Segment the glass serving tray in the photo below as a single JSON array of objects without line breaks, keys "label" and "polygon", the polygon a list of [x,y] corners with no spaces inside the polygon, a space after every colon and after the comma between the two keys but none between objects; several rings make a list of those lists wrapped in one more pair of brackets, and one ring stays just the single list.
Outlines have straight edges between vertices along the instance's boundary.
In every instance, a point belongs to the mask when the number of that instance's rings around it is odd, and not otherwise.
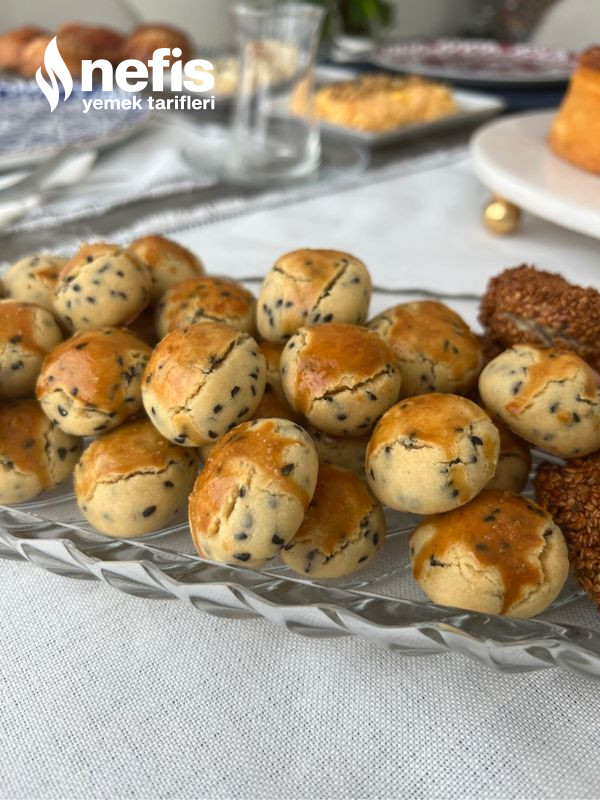
[{"label": "glass serving tray", "polygon": [[[557,666],[600,680],[600,619],[596,630],[560,622],[568,605],[581,602],[582,592],[571,578],[552,607],[535,619],[525,620],[482,614],[431,604],[413,580],[408,557],[407,539],[418,518],[386,509],[388,528],[385,546],[364,570],[340,579],[325,581],[303,578],[290,571],[278,558],[259,570],[221,564],[199,557],[193,548],[184,512],[169,528],[138,539],[110,538],[96,532],[79,513],[70,484],[66,484],[27,503],[0,507],[0,557],[27,559],[43,569],[68,577],[98,579],[123,592],[145,598],[176,598],[213,615],[232,618],[263,617],[296,633],[312,636],[355,635],[398,653],[428,655],[448,651],[459,652],[496,669],[516,672]],[[421,289],[397,291],[378,289],[374,292],[372,313],[413,296],[445,299],[471,323],[475,322],[477,297],[470,295],[441,296]],[[549,456],[534,452],[534,464]],[[532,495],[531,481],[525,493]]]}]

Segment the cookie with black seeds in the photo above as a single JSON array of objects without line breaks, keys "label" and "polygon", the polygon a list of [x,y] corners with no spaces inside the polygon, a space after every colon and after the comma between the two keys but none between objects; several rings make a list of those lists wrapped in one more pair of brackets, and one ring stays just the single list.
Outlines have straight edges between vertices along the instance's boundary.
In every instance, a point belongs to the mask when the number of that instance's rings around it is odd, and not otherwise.
[{"label": "cookie with black seeds", "polygon": [[26,502],[63,481],[71,474],[81,451],[81,440],[62,431],[49,420],[35,400],[27,399],[0,405],[0,503],[11,504]]},{"label": "cookie with black seeds", "polygon": [[2,277],[2,282],[6,296],[19,301],[34,303],[41,306],[50,312],[54,312],[54,291],[61,271],[68,259],[63,257],[47,254],[37,254],[27,256],[14,263]]},{"label": "cookie with black seeds", "polygon": [[111,243],[83,244],[76,254],[62,269],[55,290],[54,308],[66,328],[72,330],[80,330],[103,326],[124,326],[137,317],[150,302],[151,275],[147,265],[134,253]]},{"label": "cookie with black seeds", "polygon": [[122,537],[134,537],[154,532],[168,525],[180,509],[184,508],[198,469],[199,459],[194,450],[177,446],[164,439],[148,419],[136,419],[97,439],[85,450],[75,469],[74,486],[79,508],[90,523],[105,534]]},{"label": "cookie with black seeds", "polygon": [[168,289],[180,282],[190,278],[198,277],[204,274],[204,266],[201,260],[188,249],[174,241],[160,235],[151,235],[134,240],[127,249],[144,261],[151,274],[151,303],[156,303]]}]

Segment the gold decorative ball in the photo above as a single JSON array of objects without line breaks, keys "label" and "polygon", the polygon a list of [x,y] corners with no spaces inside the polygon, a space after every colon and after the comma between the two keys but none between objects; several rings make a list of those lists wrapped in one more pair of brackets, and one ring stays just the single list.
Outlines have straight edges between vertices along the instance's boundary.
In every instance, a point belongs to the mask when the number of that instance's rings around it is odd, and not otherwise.
[{"label": "gold decorative ball", "polygon": [[483,213],[483,221],[486,228],[491,232],[498,235],[506,235],[515,231],[519,224],[521,216],[521,210],[516,206],[503,198],[495,197],[485,207]]}]

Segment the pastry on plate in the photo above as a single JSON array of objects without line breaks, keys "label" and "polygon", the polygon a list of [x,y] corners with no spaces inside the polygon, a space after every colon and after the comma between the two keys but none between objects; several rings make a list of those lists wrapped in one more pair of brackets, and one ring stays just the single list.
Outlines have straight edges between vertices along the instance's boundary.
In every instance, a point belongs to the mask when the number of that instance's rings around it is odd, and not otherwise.
[{"label": "pastry on plate", "polygon": [[185,504],[194,482],[199,462],[198,457],[194,450],[177,446],[164,439],[148,419],[136,419],[95,440],[85,451],[75,469],[74,486],[78,505],[87,520],[96,528],[106,534],[121,537],[139,536],[159,530],[168,524]]},{"label": "pastry on plate", "polygon": [[377,420],[399,397],[401,379],[393,351],[377,334],[357,325],[331,323],[301,329],[287,343],[281,356],[281,377],[284,393],[291,406],[305,417],[311,425],[325,432],[340,436],[360,436],[369,432]]},{"label": "pastry on plate", "polygon": [[382,507],[370,491],[365,481],[349,470],[330,464],[320,464],[315,492],[298,531],[281,552],[282,560],[297,573],[314,578],[336,578],[350,574],[364,567],[377,553],[383,545],[386,529],[385,519]]},{"label": "pastry on plate", "polygon": [[174,241],[158,235],[150,235],[134,240],[127,248],[141,258],[150,270],[152,282],[151,287],[151,303],[157,302],[167,290],[176,284],[189,278],[199,277],[204,274],[204,266],[201,260],[191,251]]},{"label": "pastry on plate", "polygon": [[486,490],[468,504],[449,512],[424,519],[411,535],[409,542],[410,559],[416,581],[433,602],[490,614],[499,614],[524,618],[535,616],[545,610],[558,596],[567,578],[569,569],[567,549],[563,535],[548,513],[527,498],[495,490]]},{"label": "pastry on plate", "polygon": [[76,254],[62,269],[55,291],[55,311],[67,327],[74,330],[86,329],[101,326],[124,326],[137,317],[149,303],[151,280],[149,269],[143,261],[133,253],[118,246],[106,243],[83,244]]},{"label": "pastry on plate", "polygon": [[565,465],[546,462],[540,465],[535,479],[536,499],[549,513],[562,530],[567,542],[571,565],[577,580],[600,609],[600,451],[588,456],[570,461]]},{"label": "pastry on plate", "polygon": [[121,55],[123,59],[135,59],[147,63],[152,57],[155,50],[161,48],[167,48],[171,50],[178,47],[181,51],[179,56],[170,55],[166,58],[170,64],[179,59],[184,63],[192,58],[192,48],[190,40],[184,32],[172,26],[159,23],[146,23],[133,30],[123,44]]},{"label": "pastry on plate", "polygon": [[567,92],[551,125],[548,141],[551,149],[559,157],[585,170],[600,174],[600,45],[589,48],[580,55],[579,62],[571,78]]},{"label": "pastry on plate", "polygon": [[149,417],[163,435],[176,444],[195,446],[213,443],[234,426],[252,417],[260,402],[265,388],[266,374],[265,359],[251,335],[219,322],[207,322],[172,331],[156,347],[147,366],[142,385],[143,404]]},{"label": "pastry on plate", "polygon": [[301,327],[333,322],[342,322],[362,324],[366,321],[371,294],[371,280],[367,269],[363,262],[348,253],[332,250],[310,249],[306,248],[287,253],[279,258],[263,280],[257,304],[257,327],[261,338],[274,342],[284,342]]},{"label": "pastry on plate", "polygon": [[34,304],[8,299],[0,301],[0,399],[19,397],[34,393],[35,385],[44,358],[52,348],[62,340],[62,334],[53,316],[44,308]]},{"label": "pastry on plate", "polygon": [[567,458],[585,455],[600,448],[600,376],[574,353],[529,345],[515,345],[491,361],[482,371],[479,382],[479,391],[486,407],[514,432],[531,443],[553,454]]},{"label": "pastry on plate", "polygon": [[21,503],[31,500],[43,491],[58,485],[70,475],[81,451],[81,440],[62,431],[45,415],[36,400],[26,399],[0,405],[0,503],[7,504]]},{"label": "pastry on plate", "polygon": [[50,312],[54,312],[54,293],[60,272],[69,259],[63,257],[45,254],[38,254],[24,257],[12,265],[2,277],[2,283],[7,296],[20,301],[34,303],[41,306]]},{"label": "pastry on plate", "polygon": [[253,295],[241,284],[233,280],[206,276],[188,279],[176,284],[166,291],[157,306],[156,319],[156,328],[159,338],[163,338],[166,334],[173,330],[204,322],[222,322],[242,331],[252,334],[255,329],[255,313],[256,301]]},{"label": "pastry on plate", "polygon": [[101,328],[81,332],[54,348],[44,362],[37,383],[37,396],[45,413],[66,432],[82,436],[93,436],[117,426],[137,412],[141,406],[141,384],[143,373],[152,349],[127,330],[112,328]]},{"label": "pastry on plate", "polygon": [[431,393],[402,400],[385,413],[376,426],[367,448],[366,461],[366,475],[371,489],[381,502],[397,510],[421,514],[433,514],[450,510],[466,503],[478,494],[495,474],[500,445],[498,431],[487,414],[477,405],[463,397],[450,394]]},{"label": "pastry on plate", "polygon": [[318,460],[313,442],[301,427],[287,420],[262,419],[241,424],[225,435],[213,449],[197,479],[189,501],[189,519],[193,542],[201,556],[221,562],[257,567],[276,555],[291,540],[301,524],[315,489],[318,469]]},{"label": "pastry on plate", "polygon": [[400,304],[388,309],[377,316],[367,326],[378,333],[390,346],[394,352],[402,375],[401,397],[405,397],[430,392],[448,392],[461,394],[469,391],[476,382],[483,363],[483,352],[479,341],[459,315],[441,302],[425,300]]},{"label": "pastry on plate", "polygon": [[30,41],[46,33],[42,28],[32,25],[25,25],[9,31],[0,36],[0,70],[18,71],[20,67],[22,50]]},{"label": "pastry on plate", "polygon": [[490,280],[480,306],[480,320],[490,337],[504,349],[515,344],[537,344],[543,346],[559,346],[572,350],[596,369],[600,371],[600,292],[590,287],[584,288],[571,284],[559,274],[540,271],[531,266],[523,265],[504,271]]},{"label": "pastry on plate", "polygon": [[382,133],[409,125],[427,122],[454,114],[458,109],[450,88],[440,83],[416,76],[403,76],[380,74],[366,74],[354,79],[325,86],[316,92],[315,103],[318,116],[325,121],[338,125],[372,133]]}]

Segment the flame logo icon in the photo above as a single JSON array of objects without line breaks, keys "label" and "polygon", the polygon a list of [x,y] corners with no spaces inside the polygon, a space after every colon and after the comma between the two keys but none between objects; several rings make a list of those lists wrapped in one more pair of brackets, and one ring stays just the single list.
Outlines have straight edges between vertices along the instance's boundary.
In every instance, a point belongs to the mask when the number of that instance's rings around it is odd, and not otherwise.
[{"label": "flame logo icon", "polygon": [[51,82],[49,82],[43,77],[41,66],[36,73],[36,82],[50,104],[51,113],[57,107],[60,96],[60,92],[57,78],[65,89],[64,101],[70,96],[73,88],[73,81],[69,70],[58,49],[56,35],[49,43],[46,48],[44,58],[44,65]]}]

